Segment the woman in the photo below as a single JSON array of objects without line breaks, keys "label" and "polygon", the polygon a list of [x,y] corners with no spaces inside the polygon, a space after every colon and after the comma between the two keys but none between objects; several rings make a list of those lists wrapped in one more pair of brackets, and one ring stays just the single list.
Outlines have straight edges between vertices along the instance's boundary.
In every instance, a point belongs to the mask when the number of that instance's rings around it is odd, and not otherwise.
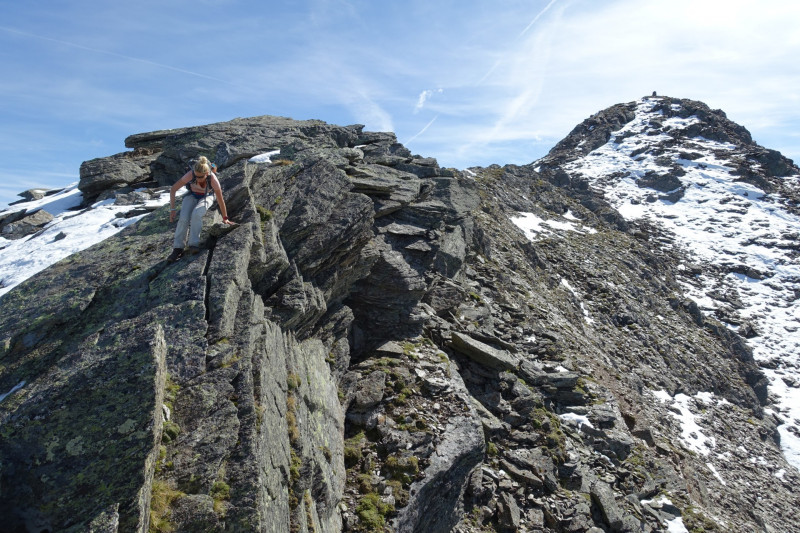
[{"label": "woman", "polygon": [[[195,164],[192,170],[188,172],[173,185],[170,191],[170,223],[174,222],[177,210],[175,206],[175,194],[181,187],[187,187],[188,191],[183,198],[182,205],[174,239],[173,250],[167,260],[169,262],[176,262],[183,254],[188,231],[188,239],[189,253],[194,254],[199,251],[199,239],[202,226],[202,219],[207,210],[212,206],[216,197],[223,219],[223,224],[234,225],[227,215],[227,211],[219,182],[215,174],[211,171],[212,166],[205,156],[201,156]],[[209,194],[213,191],[213,196]]]}]

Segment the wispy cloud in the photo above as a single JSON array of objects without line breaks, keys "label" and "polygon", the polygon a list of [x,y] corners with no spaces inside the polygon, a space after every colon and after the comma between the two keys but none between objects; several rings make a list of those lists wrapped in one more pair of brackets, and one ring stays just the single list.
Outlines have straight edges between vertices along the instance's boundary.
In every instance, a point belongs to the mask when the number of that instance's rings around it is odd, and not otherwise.
[{"label": "wispy cloud", "polygon": [[[778,46],[774,35],[794,35],[800,20],[800,4],[791,6],[775,1],[765,5],[740,0],[720,1],[675,0],[667,12],[656,4],[626,0],[598,3],[575,0],[550,1],[528,24],[514,41],[497,48],[496,59],[472,92],[474,97],[493,102],[495,110],[482,129],[452,128],[452,142],[460,144],[457,157],[463,161],[479,153],[502,152],[504,144],[532,145],[548,139],[551,147],[585,117],[616,103],[630,101],[656,90],[661,94],[696,99],[723,110],[750,129],[800,121],[800,103],[790,87],[800,85],[800,70],[791,58],[800,53],[800,39],[783,38]],[[437,130],[447,129],[449,123],[440,121]],[[532,152],[529,161],[544,154]],[[447,112],[441,104],[436,111]]]},{"label": "wispy cloud", "polygon": [[391,114],[386,110],[373,98],[367,92],[360,92],[344,97],[344,102],[352,112],[358,122],[365,124],[370,129],[379,131],[390,132],[394,132],[394,125]]},{"label": "wispy cloud", "polygon": [[[522,38],[534,25],[552,7],[558,0],[550,0],[548,4],[540,11],[539,11],[529,23],[517,36],[515,42]],[[481,85],[488,79],[507,58],[504,54],[503,57],[494,62],[490,69],[478,80],[477,85]]]},{"label": "wispy cloud", "polygon": [[140,58],[126,55],[106,50],[102,50],[72,42],[56,39],[49,37],[21,31],[6,27],[0,25],[0,30],[30,38],[46,41],[74,48],[136,62],[163,69],[165,69],[180,73],[221,83],[230,84],[229,81],[198,72],[193,71]]},{"label": "wispy cloud", "polygon": [[440,87],[439,89],[433,90],[428,89],[421,92],[418,98],[418,100],[415,106],[414,111],[415,114],[422,110],[428,100],[435,94],[440,94],[444,91]]},{"label": "wispy cloud", "polygon": [[800,96],[790,88],[799,86],[800,3],[781,0],[672,0],[668,10],[658,3],[633,0],[535,0],[494,4],[470,0],[458,4],[411,0],[402,4],[338,0],[304,0],[260,6],[233,1],[204,3],[202,21],[184,23],[188,0],[166,4],[145,0],[132,18],[120,4],[90,11],[83,2],[68,7],[57,3],[43,11],[33,3],[10,3],[0,27],[0,46],[15,53],[0,56],[1,139],[10,140],[0,152],[5,168],[68,171],[82,160],[112,154],[128,134],[228,120],[235,117],[273,114],[302,119],[317,118],[336,124],[362,123],[370,130],[394,131],[417,151],[459,168],[494,163],[528,163],[541,156],[584,118],[608,106],[652,93],[702,100],[748,128],[758,142],[800,158]]}]

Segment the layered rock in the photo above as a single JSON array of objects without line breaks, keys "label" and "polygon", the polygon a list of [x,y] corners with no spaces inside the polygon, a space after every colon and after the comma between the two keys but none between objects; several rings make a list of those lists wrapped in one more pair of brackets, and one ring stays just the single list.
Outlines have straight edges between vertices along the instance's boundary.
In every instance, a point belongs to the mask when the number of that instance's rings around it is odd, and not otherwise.
[{"label": "layered rock", "polygon": [[[344,128],[268,117],[216,126],[215,132],[184,130],[163,138],[155,134],[136,137],[145,144],[158,137],[164,151],[149,146],[152,169],[124,183],[165,181],[158,168],[169,168],[169,157],[193,157],[215,134],[226,140],[221,182],[239,226],[228,231],[209,216],[202,253],[174,266],[163,261],[172,233],[163,209],[136,226],[47,270],[8,295],[3,319],[5,379],[23,376],[25,383],[3,402],[5,436],[4,457],[3,490],[19,495],[4,500],[5,512],[18,528],[62,530],[85,527],[110,509],[123,530],[163,529],[200,530],[231,527],[243,530],[341,530],[340,504],[345,482],[343,454],[344,408],[338,401],[337,383],[354,353],[366,359],[377,344],[389,339],[419,334],[429,312],[422,302],[432,276],[458,269],[465,254],[464,208],[449,199],[464,187],[454,178],[445,178],[432,160],[418,162],[388,134],[362,134],[359,126]],[[125,406],[136,400],[142,422],[121,420],[145,438],[139,455],[131,451],[111,455],[117,468],[101,473],[110,489],[97,492],[97,477],[86,478],[69,453],[59,453],[58,443],[77,453],[90,453],[89,446],[77,449],[71,431],[104,447],[104,438],[76,425],[65,435],[60,425],[42,427],[26,414],[26,406],[59,382],[55,371],[85,351],[82,338],[107,348],[103,355],[114,362],[135,352],[128,345],[147,335],[159,353],[151,355],[155,388],[93,385]],[[83,480],[76,486],[65,484],[58,500],[75,502],[61,511],[37,506],[42,494],[54,493],[47,476],[14,476],[28,462],[45,465],[46,471]],[[473,453],[458,473],[450,473],[450,460],[432,467],[457,500],[480,454]],[[70,419],[83,416],[90,427],[107,428],[102,419],[82,414],[94,404],[79,402],[61,407]],[[364,195],[357,175],[380,175],[389,188]],[[285,159],[275,164],[248,163],[246,158],[281,146]],[[85,164],[86,169],[112,169],[133,159],[122,155]],[[117,379],[133,383],[148,376],[138,366],[117,368]],[[101,401],[102,407],[123,416],[128,409]],[[86,195],[96,194],[97,180],[81,184]],[[116,331],[130,321],[149,327]],[[51,448],[25,444],[35,436]],[[467,413],[475,437],[478,418]],[[88,493],[91,507],[74,496]],[[446,444],[458,461],[458,445]],[[265,127],[263,138],[249,133]],[[121,184],[107,181],[104,192]],[[114,330],[117,341],[103,341]],[[197,146],[184,139],[204,139]],[[401,228],[417,224],[412,234]]]},{"label": "layered rock", "polygon": [[[454,171],[408,151],[391,134],[364,132],[362,127],[265,117],[135,135],[125,140],[132,152],[85,163],[84,198],[113,197],[121,203],[138,188],[169,186],[198,154],[216,161],[234,227],[223,226],[216,210],[206,216],[201,253],[167,264],[173,230],[164,207],[119,234],[40,273],[2,297],[0,318],[0,477],[0,509],[10,531],[540,531],[545,532],[662,531],[679,518],[690,531],[776,531],[797,528],[800,518],[793,502],[798,474],[781,456],[763,375],[743,339],[700,310],[681,290],[681,251],[654,245],[649,228],[626,220],[569,163],[599,147],[636,117],[635,106],[619,105],[593,116],[537,164]],[[699,104],[685,104],[698,117],[697,134],[751,144],[749,133]],[[580,225],[579,231],[555,231],[532,242],[513,222],[520,212]],[[749,144],[777,195],[787,189],[777,177],[795,168],[771,152]],[[638,186],[667,194],[679,189],[680,173],[671,166],[664,175],[643,176]],[[703,419],[708,435],[683,436],[681,418],[688,411]],[[750,456],[763,458],[773,471],[751,467]],[[713,469],[718,457],[730,458],[727,471]],[[269,151],[272,161],[250,160]]]}]

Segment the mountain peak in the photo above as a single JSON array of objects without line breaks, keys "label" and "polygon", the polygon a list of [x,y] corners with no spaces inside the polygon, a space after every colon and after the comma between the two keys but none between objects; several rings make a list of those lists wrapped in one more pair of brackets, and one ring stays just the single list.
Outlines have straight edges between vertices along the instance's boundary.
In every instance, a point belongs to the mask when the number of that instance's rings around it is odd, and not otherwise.
[{"label": "mountain peak", "polygon": [[[745,152],[754,160],[766,166],[765,173],[774,177],[788,176],[797,173],[793,162],[773,150],[766,149],[755,143],[746,128],[729,120],[723,110],[712,110],[705,104],[698,101],[660,96],[654,96],[623,104],[614,105],[593,115],[577,126],[544,157],[541,162],[564,162],[587,154],[610,141],[613,133],[623,131],[616,135],[618,142],[623,140],[625,135],[633,135],[635,131],[650,136],[664,135],[672,140],[661,145],[692,143],[692,139],[699,138],[730,144]],[[634,121],[637,125],[622,129]]]}]

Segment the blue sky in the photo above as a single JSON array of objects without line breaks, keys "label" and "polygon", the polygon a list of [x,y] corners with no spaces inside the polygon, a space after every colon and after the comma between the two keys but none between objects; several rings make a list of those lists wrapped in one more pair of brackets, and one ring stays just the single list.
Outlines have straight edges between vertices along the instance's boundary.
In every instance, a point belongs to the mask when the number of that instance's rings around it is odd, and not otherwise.
[{"label": "blue sky", "polygon": [[31,187],[60,187],[77,180],[80,162],[125,151],[124,138],[131,134],[268,114],[347,125],[361,122],[370,130],[391,131],[416,154],[437,158],[441,166],[461,168],[496,163],[526,164],[539,158],[583,119],[613,104],[631,101],[657,90],[659,94],[701,100],[748,128],[758,143],[800,160],[800,2],[723,0],[503,0],[487,1],[413,0],[406,1],[342,0],[272,1],[142,0],[133,4],[110,0],[28,0],[2,3],[0,17],[0,161],[5,169],[0,187],[0,205],[16,199],[16,194]]}]

